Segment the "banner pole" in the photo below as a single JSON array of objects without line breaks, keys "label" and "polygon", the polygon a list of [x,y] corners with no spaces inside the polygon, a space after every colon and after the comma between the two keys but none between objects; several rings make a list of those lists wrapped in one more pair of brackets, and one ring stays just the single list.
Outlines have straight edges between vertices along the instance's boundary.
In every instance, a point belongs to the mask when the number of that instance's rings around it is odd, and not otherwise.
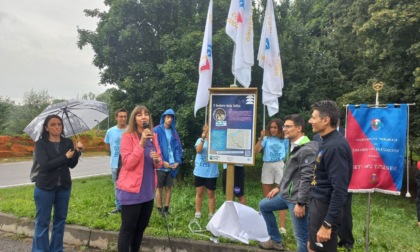
[{"label": "banner pole", "polygon": [[365,252],[369,252],[369,231],[370,215],[370,210],[371,198],[371,194],[369,191],[368,196],[367,208],[368,208],[366,220],[366,229],[365,246]]},{"label": "banner pole", "polygon": [[[371,196],[371,192],[369,192],[368,195],[368,207],[367,211],[366,228],[365,248],[365,252],[368,252],[369,250],[369,240],[370,222],[370,214]],[[375,107],[378,107],[379,105],[379,92],[383,87],[383,82],[374,82],[372,86],[373,88],[376,92],[376,96]]]},{"label": "banner pole", "polygon": [[407,124],[406,141],[406,163],[407,181],[407,191],[405,197],[410,199],[411,195],[409,191],[409,153],[408,155],[409,149],[409,106],[407,106]]}]

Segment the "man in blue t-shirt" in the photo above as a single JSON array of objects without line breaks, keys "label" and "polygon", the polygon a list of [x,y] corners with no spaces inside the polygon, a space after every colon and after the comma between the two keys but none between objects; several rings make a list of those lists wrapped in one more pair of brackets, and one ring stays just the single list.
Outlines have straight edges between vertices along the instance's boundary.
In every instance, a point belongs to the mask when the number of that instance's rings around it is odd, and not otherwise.
[{"label": "man in blue t-shirt", "polygon": [[118,124],[112,127],[107,130],[104,141],[107,145],[109,149],[110,153],[110,162],[112,177],[114,184],[115,198],[115,202],[116,206],[114,210],[111,211],[111,213],[117,213],[121,212],[121,206],[119,201],[117,197],[116,180],[117,178],[118,164],[120,152],[120,145],[121,137],[127,126],[127,116],[128,112],[124,109],[118,109],[115,113],[115,119]]}]

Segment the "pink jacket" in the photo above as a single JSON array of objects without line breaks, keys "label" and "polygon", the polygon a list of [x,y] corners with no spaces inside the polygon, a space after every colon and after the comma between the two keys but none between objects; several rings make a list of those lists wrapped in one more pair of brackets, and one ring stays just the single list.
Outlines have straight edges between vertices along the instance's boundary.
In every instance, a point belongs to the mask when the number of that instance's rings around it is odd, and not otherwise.
[{"label": "pink jacket", "polygon": [[[117,187],[122,190],[133,193],[139,193],[142,183],[143,179],[144,161],[144,148],[139,145],[140,140],[137,133],[124,133],[121,139],[120,152],[122,159],[122,165],[117,182]],[[159,163],[154,163],[154,168],[162,167],[162,157],[161,152],[157,139],[157,134],[153,134],[153,141],[154,145],[159,157]],[[154,173],[155,187],[157,186],[157,177],[156,172]]]}]

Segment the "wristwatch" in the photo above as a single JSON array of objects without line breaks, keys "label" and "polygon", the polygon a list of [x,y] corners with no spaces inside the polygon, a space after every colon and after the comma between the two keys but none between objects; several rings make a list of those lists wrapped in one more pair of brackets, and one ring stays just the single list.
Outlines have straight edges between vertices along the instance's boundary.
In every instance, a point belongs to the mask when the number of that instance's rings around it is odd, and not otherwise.
[{"label": "wristwatch", "polygon": [[322,224],[324,228],[329,229],[333,228],[332,227],[332,225],[325,221],[322,223]]}]

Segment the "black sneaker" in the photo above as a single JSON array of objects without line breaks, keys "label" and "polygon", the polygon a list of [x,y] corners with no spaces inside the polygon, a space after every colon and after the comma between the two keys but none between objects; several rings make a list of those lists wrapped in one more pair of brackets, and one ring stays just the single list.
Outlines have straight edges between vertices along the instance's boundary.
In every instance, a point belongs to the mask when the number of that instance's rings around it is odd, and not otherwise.
[{"label": "black sneaker", "polygon": [[164,212],[163,212],[162,208],[158,208],[158,211],[159,215],[164,216]]},{"label": "black sneaker", "polygon": [[110,213],[111,214],[116,214],[121,213],[121,210],[117,208],[113,209]]},{"label": "black sneaker", "polygon": [[165,214],[167,216],[171,215],[170,214],[169,210],[166,210],[162,213]]}]

